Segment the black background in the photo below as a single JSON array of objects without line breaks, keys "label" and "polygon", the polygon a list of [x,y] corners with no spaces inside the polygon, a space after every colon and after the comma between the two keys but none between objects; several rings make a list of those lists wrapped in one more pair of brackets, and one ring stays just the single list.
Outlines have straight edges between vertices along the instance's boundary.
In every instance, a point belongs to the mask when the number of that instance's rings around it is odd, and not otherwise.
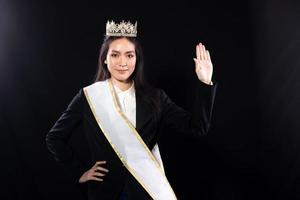
[{"label": "black background", "polygon": [[218,87],[210,134],[199,141],[194,141],[188,137],[177,135],[164,138],[161,149],[169,181],[180,199],[222,200],[229,199],[239,200],[254,199],[300,199],[300,131],[299,127],[300,111],[300,86],[299,82],[300,68],[300,4],[296,1],[263,0],[243,1],[181,1],[177,2],[149,1],[113,1],[109,2],[95,1],[34,1],[0,0],[0,106],[1,154],[1,199],[82,199],[77,189],[70,181],[67,171],[53,160],[45,145],[45,136],[77,91],[92,82],[96,71],[99,50],[103,37],[106,20],[138,20],[138,35],[143,46],[146,64],[146,76],[153,85],[164,89],[174,102],[188,110],[195,77],[194,67],[195,45],[202,41],[210,51],[214,67],[214,80],[218,82]]}]

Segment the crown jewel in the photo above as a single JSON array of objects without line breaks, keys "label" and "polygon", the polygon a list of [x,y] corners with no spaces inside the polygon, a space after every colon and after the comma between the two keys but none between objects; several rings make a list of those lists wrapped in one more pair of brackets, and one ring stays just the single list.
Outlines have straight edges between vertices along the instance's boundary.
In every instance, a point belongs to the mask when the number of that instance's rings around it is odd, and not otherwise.
[{"label": "crown jewel", "polygon": [[123,19],[123,21],[119,23],[115,23],[114,21],[107,21],[106,28],[106,35],[109,36],[119,36],[132,37],[136,37],[137,35],[137,22],[134,23],[136,24],[132,24],[130,21],[126,22]]}]

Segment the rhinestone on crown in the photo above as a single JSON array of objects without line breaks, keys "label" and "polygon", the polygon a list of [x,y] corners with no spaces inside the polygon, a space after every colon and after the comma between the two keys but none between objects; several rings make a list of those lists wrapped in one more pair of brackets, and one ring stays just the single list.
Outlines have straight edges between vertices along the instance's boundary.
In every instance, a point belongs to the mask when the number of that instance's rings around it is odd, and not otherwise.
[{"label": "rhinestone on crown", "polygon": [[123,21],[119,23],[115,23],[114,21],[107,21],[106,28],[106,35],[109,36],[117,36],[132,37],[136,37],[137,35],[137,22],[134,23],[136,24],[132,24],[130,21],[126,22],[123,19]]}]

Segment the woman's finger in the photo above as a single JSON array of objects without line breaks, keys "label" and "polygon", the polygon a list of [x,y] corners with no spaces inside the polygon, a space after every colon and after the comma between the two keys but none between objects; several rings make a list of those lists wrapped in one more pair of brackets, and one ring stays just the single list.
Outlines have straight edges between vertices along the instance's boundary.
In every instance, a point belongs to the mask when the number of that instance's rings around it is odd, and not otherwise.
[{"label": "woman's finger", "polygon": [[105,168],[99,166],[95,169],[98,170],[106,172],[109,172],[109,170]]},{"label": "woman's finger", "polygon": [[195,70],[198,70],[198,68],[201,69],[198,63],[198,60],[195,58],[193,58],[195,63]]},{"label": "woman's finger", "polygon": [[200,49],[199,45],[196,45],[196,58],[199,59],[200,59]]},{"label": "woman's finger", "polygon": [[95,164],[95,166],[103,164],[106,164],[106,161],[97,161]]},{"label": "woman's finger", "polygon": [[209,60],[211,60],[209,51],[207,50],[208,61]]},{"label": "woman's finger", "polygon": [[204,54],[204,47],[200,42],[200,59],[203,60],[205,59]]},{"label": "woman's finger", "polygon": [[89,180],[102,181],[104,180],[101,178],[94,177],[90,177],[91,178]]},{"label": "woman's finger", "polygon": [[97,161],[92,168],[92,169],[97,170],[97,167],[100,165],[106,164],[106,161]]},{"label": "woman's finger", "polygon": [[204,60],[206,60],[206,50],[205,45],[202,45],[203,57]]},{"label": "woman's finger", "polygon": [[94,172],[93,176],[95,176],[102,177],[106,175],[98,172]]}]

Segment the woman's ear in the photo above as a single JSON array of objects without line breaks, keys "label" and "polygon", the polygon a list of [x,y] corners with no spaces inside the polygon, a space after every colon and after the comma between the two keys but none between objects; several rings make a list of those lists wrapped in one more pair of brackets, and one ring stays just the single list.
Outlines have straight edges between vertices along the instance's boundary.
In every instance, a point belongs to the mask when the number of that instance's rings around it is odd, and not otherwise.
[{"label": "woman's ear", "polygon": [[104,60],[104,63],[107,64],[107,62],[108,61]]}]

